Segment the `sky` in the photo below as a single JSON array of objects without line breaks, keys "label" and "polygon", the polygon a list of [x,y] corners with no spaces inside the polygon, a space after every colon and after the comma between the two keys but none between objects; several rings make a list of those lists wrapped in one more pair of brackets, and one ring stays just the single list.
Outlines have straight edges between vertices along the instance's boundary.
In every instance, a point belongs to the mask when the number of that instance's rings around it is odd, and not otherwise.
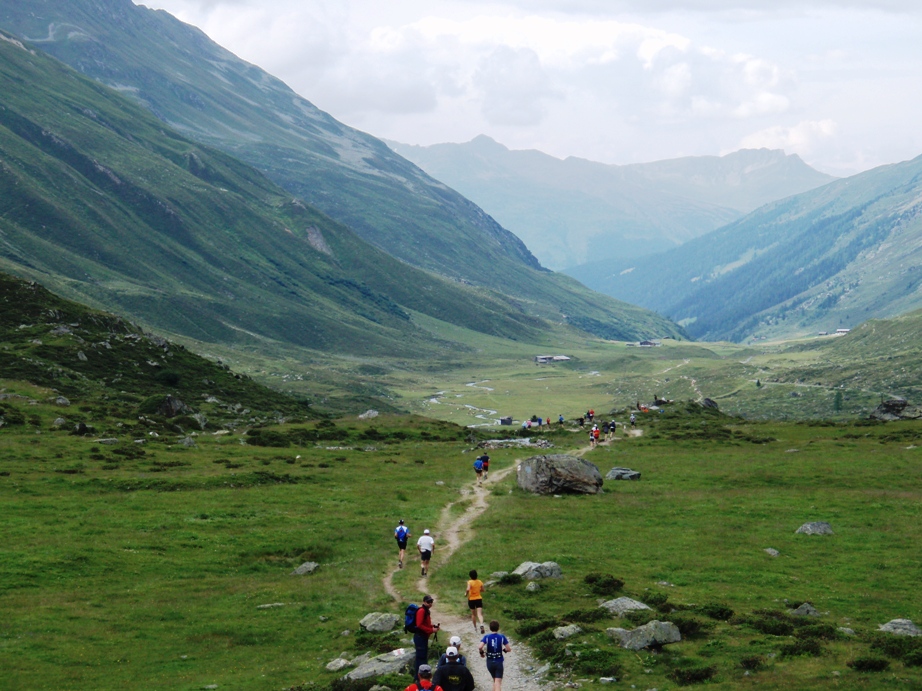
[{"label": "sky", "polygon": [[624,164],[696,155],[722,155],[743,148],[780,148],[825,172],[843,176],[922,155],[922,1],[909,0],[389,0],[146,0],[138,4],[165,10],[198,27],[230,51],[282,79],[299,94],[344,123],[381,138],[422,145],[468,141],[483,133],[513,149],[537,149],[560,158],[574,156],[607,163]]}]

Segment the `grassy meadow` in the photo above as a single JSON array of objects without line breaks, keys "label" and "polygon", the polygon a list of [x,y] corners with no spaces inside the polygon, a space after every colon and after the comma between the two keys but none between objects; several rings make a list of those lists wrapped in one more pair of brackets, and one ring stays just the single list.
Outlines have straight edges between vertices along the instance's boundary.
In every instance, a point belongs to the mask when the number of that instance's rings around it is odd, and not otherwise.
[{"label": "grassy meadow", "polygon": [[[52,426],[61,409],[46,403],[50,391],[2,381],[4,426],[0,427],[0,504],[5,538],[0,546],[0,649],[6,689],[203,688],[212,684],[232,689],[333,688],[336,676],[323,668],[334,657],[407,644],[403,633],[383,638],[355,633],[367,611],[402,611],[383,591],[382,579],[397,557],[391,530],[404,517],[416,534],[436,524],[442,506],[457,500],[472,477],[472,430],[437,420],[403,416],[325,420],[255,429],[199,431],[193,448],[183,446],[168,421],[109,420],[93,437],[75,437]],[[623,465],[642,471],[641,482],[606,482],[605,493],[594,497],[532,497],[518,491],[511,476],[495,488],[489,511],[476,522],[474,538],[447,564],[436,557],[431,582],[439,610],[460,609],[466,571],[508,571],[526,560],[559,562],[565,577],[529,594],[522,584],[498,585],[487,591],[485,615],[499,618],[514,640],[527,640],[558,676],[592,689],[606,670],[636,688],[676,688],[683,670],[708,670],[715,688],[922,688],[922,671],[913,652],[875,639],[877,625],[898,617],[922,621],[918,548],[922,530],[922,425],[912,422],[881,425],[753,422],[702,414],[678,404],[673,411],[641,420],[644,437],[618,440],[587,455],[603,471]],[[660,607],[659,619],[680,619],[688,637],[659,655],[621,651],[604,635],[604,628],[634,624],[597,616],[597,602],[623,594]],[[549,638],[548,627],[579,620],[586,632],[570,641],[570,652]],[[809,600],[823,614],[811,628],[787,615],[787,608]],[[611,575],[624,581],[623,589],[600,595],[584,578],[593,574]],[[547,435],[559,452],[582,446],[582,435],[562,429]],[[837,534],[826,537],[794,535],[799,524],[828,520]],[[847,662],[868,657],[889,662],[884,672],[855,672]],[[399,572],[394,583],[405,597],[414,599],[415,569]],[[492,452],[495,471],[515,462],[521,451]],[[291,576],[292,569],[307,560],[322,564],[312,576]],[[500,436],[498,429],[483,429],[480,438]],[[839,635],[838,626],[854,628],[855,636]],[[393,689],[407,679],[386,680]]]}]

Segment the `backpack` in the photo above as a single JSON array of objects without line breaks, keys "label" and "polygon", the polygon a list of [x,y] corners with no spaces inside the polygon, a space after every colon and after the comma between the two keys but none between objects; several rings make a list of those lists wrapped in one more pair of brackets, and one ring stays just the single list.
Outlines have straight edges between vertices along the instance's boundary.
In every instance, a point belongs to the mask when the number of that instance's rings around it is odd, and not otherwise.
[{"label": "backpack", "polygon": [[483,461],[481,458],[477,458],[474,463],[473,466],[476,472],[477,471],[482,471],[483,467]]},{"label": "backpack", "polygon": [[418,633],[416,625],[416,619],[417,613],[420,608],[420,605],[412,603],[407,606],[405,613],[404,631],[408,633]]}]

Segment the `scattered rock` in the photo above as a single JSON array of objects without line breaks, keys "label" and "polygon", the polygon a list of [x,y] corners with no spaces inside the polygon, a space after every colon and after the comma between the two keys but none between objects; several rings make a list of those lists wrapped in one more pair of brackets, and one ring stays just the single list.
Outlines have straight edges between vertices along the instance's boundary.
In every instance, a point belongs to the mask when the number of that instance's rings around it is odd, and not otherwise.
[{"label": "scattered rock", "polygon": [[618,642],[621,647],[635,651],[652,646],[660,646],[681,641],[681,635],[677,626],[670,622],[662,622],[655,620],[629,631],[621,628],[612,628],[606,629],[606,633]]},{"label": "scattered rock", "polygon": [[641,473],[627,468],[616,467],[611,469],[606,475],[604,479],[611,480],[639,480],[641,477]]},{"label": "scattered rock", "polygon": [[896,635],[913,637],[922,636],[922,630],[909,619],[894,619],[887,623],[879,626],[879,630]]},{"label": "scattered rock", "polygon": [[95,440],[96,443],[107,445],[114,445],[119,443],[119,440],[116,438],[104,438]]},{"label": "scattered rock", "polygon": [[780,555],[779,551],[773,548],[765,548],[765,550],[764,550],[769,556],[773,557],[777,557]]},{"label": "scattered rock", "polygon": [[338,672],[348,667],[352,666],[349,660],[341,658],[336,658],[327,664],[326,667],[327,670],[333,672]]},{"label": "scattered rock", "polygon": [[284,607],[286,605],[283,603],[271,603],[269,604],[265,604],[256,606],[256,609],[268,609],[280,607]]},{"label": "scattered rock", "polygon": [[384,633],[393,630],[396,626],[399,620],[398,616],[392,613],[387,613],[373,612],[364,616],[359,623],[361,628],[372,633]]},{"label": "scattered rock", "polygon": [[880,404],[869,416],[872,419],[890,421],[922,418],[922,407],[908,404],[910,402],[900,399],[891,399]]},{"label": "scattered rock", "polygon": [[576,493],[587,494],[596,494],[601,492],[603,480],[597,466],[583,459],[563,454],[530,457],[520,463],[517,470],[517,481],[520,488],[536,494]]},{"label": "scattered rock", "polygon": [[340,635],[343,637],[347,637],[351,635],[352,631],[347,629],[347,630],[342,631]]},{"label": "scattered rock", "polygon": [[314,562],[306,562],[301,565],[292,571],[290,575],[305,575],[313,573],[319,566],[319,564]]},{"label": "scattered rock", "polygon": [[545,578],[562,578],[562,570],[558,563],[550,561],[539,564],[535,562],[523,562],[511,573],[522,576],[526,580],[533,580]]},{"label": "scattered rock", "polygon": [[200,413],[196,413],[191,416],[196,422],[199,426],[200,430],[205,430],[207,423],[207,417]]},{"label": "scattered rock", "polygon": [[82,436],[91,434],[96,430],[91,426],[85,424],[85,423],[81,422],[75,425],[74,430],[70,433],[77,436]]},{"label": "scattered rock", "polygon": [[504,576],[508,575],[509,571],[496,571],[498,572],[493,572],[490,577],[493,579],[498,580],[500,579]]},{"label": "scattered rock", "polygon": [[667,581],[659,581],[658,583],[657,581],[657,585],[664,587],[675,587],[675,585]]},{"label": "scattered rock", "polygon": [[168,417],[174,417],[181,414],[187,414],[192,412],[190,408],[183,402],[179,399],[171,395],[167,395],[156,409],[156,413]]},{"label": "scattered rock", "polygon": [[355,669],[346,674],[345,678],[351,680],[363,679],[388,674],[398,674],[406,670],[415,658],[415,650],[402,648],[369,659]]},{"label": "scattered rock", "polygon": [[617,682],[617,678],[613,677],[600,677],[599,679],[599,683],[602,684],[606,684],[615,683]]},{"label": "scattered rock", "polygon": [[71,405],[71,402],[65,396],[59,396],[51,400],[54,404],[59,406],[66,407]]},{"label": "scattered rock", "polygon": [[809,602],[804,602],[792,612],[793,615],[800,616],[819,617],[820,615],[819,611]]},{"label": "scattered rock", "polygon": [[190,448],[196,446],[195,440],[191,436],[187,436],[179,440],[179,443],[184,446]]},{"label": "scattered rock", "polygon": [[582,633],[582,628],[574,624],[562,627],[558,627],[553,630],[553,635],[556,640],[562,640]]},{"label": "scattered rock", "polygon": [[[371,658],[371,654],[368,652],[366,652],[361,655],[354,658],[349,661],[351,666],[359,666],[364,663]],[[344,653],[340,656],[346,656],[346,653]]]},{"label": "scattered rock", "polygon": [[358,418],[362,420],[371,419],[378,417],[379,413],[377,410],[370,409],[364,413],[359,415]]},{"label": "scattered rock", "polygon": [[806,523],[796,530],[796,534],[817,535],[834,535],[831,526],[828,522],[809,522],[811,523]]},{"label": "scattered rock", "polygon": [[84,352],[83,351],[79,351],[78,350],[77,355],[78,360],[83,361],[81,362],[86,362],[88,359]]},{"label": "scattered rock", "polygon": [[612,614],[622,618],[626,612],[637,610],[650,610],[651,608],[645,604],[627,597],[620,597],[616,599],[604,602],[599,606],[606,609]]},{"label": "scattered rock", "polygon": [[852,629],[847,627],[838,627],[838,629],[837,630],[845,635],[850,636],[854,636],[856,632]]},{"label": "scattered rock", "polygon": [[537,592],[541,590],[541,586],[535,581],[533,581],[528,583],[526,587],[526,591],[531,592]]},{"label": "scattered rock", "polygon": [[61,417],[55,419],[53,423],[53,427],[59,428],[67,424],[67,420]]}]

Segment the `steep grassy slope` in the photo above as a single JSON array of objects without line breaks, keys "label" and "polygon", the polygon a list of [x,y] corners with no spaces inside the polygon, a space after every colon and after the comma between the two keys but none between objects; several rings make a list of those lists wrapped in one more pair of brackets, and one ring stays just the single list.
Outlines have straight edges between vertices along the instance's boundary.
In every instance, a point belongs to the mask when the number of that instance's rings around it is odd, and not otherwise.
[{"label": "steep grassy slope", "polygon": [[623,332],[624,323],[648,320],[657,334],[681,333],[663,322],[587,290],[570,279],[547,273],[520,241],[467,199],[427,176],[377,139],[335,121],[267,73],[242,61],[209,40],[203,33],[162,12],[135,5],[129,0],[38,0],[27,5],[13,0],[0,0],[0,26],[20,35],[89,76],[118,89],[191,138],[223,149],[255,166],[288,191],[350,227],[364,239],[403,261],[467,283],[500,290],[530,314],[558,321],[568,317],[601,336]]},{"label": "steep grassy slope", "polygon": [[696,157],[622,166],[608,165],[571,157],[563,161],[537,151],[513,151],[483,135],[465,144],[441,144],[425,147],[388,142],[396,151],[477,203],[522,239],[541,261],[555,270],[570,267],[567,272],[592,287],[600,275],[608,276],[611,258],[633,257],[667,249],[728,223],[763,204],[820,186],[834,179],[807,166],[796,156],[785,156],[782,151],[756,150],[741,151],[722,157]]},{"label": "steep grassy slope", "polygon": [[891,316],[918,308],[922,301],[918,271],[922,241],[922,157],[907,162],[885,166],[767,206],[725,227],[667,253],[615,266],[604,289],[610,294],[648,306],[681,321],[698,338],[742,340],[753,335],[793,335],[853,326],[867,319]]},{"label": "steep grassy slope", "polygon": [[[39,280],[63,294],[142,319],[150,324],[203,341],[246,344],[271,339],[328,352],[404,355],[439,352],[445,346],[412,324],[411,310],[471,329],[515,339],[535,337],[546,325],[487,291],[443,279],[406,265],[359,239],[352,232],[291,197],[253,169],[221,153],[195,144],[176,134],[114,91],[88,80],[43,54],[32,52],[10,40],[0,41],[0,228],[4,234],[0,262],[7,270]],[[645,311],[634,309],[643,320],[663,321]]]}]

